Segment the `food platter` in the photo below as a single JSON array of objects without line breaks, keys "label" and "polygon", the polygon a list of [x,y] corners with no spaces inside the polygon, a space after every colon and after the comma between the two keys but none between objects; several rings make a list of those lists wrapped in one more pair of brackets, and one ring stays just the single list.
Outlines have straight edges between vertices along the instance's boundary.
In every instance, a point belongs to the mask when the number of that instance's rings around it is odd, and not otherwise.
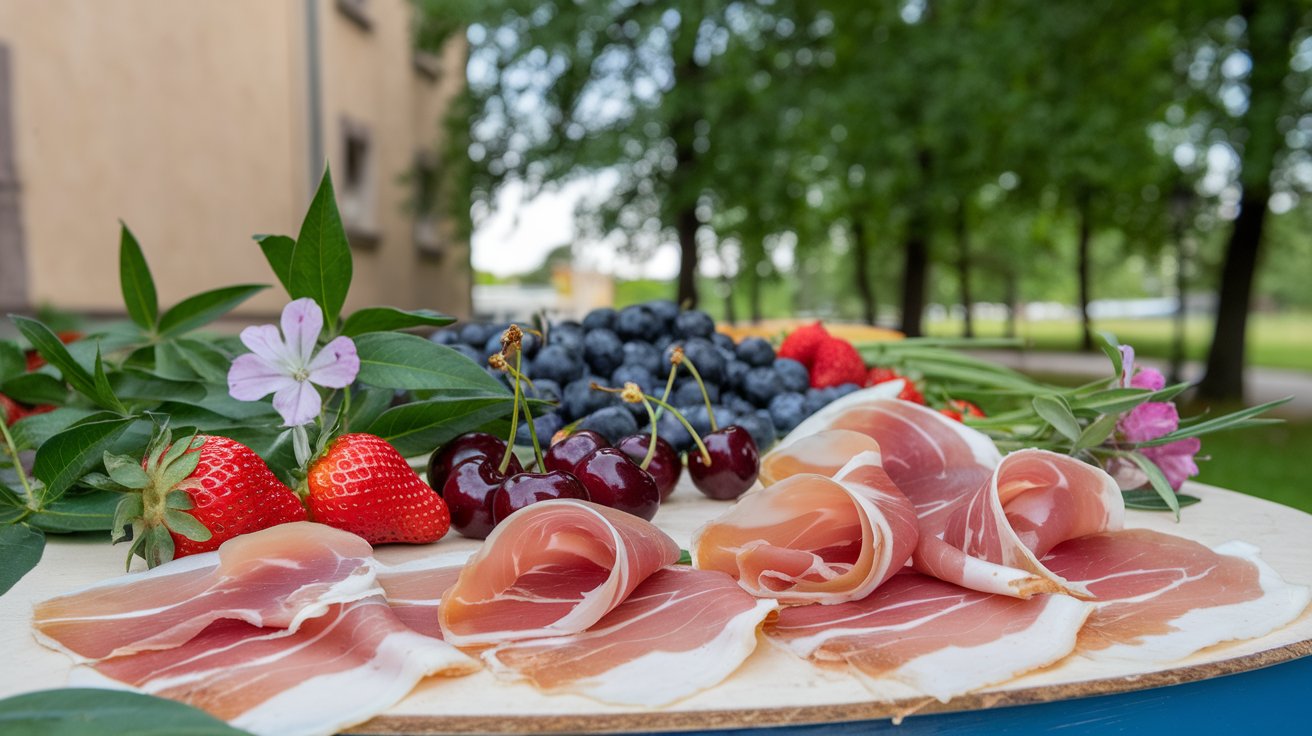
[{"label": "food platter", "polygon": [[[1312,653],[1312,612],[1306,611],[1295,622],[1260,639],[1217,645],[1165,667],[1146,668],[1141,664],[1088,661],[1074,656],[1041,671],[943,703],[888,686],[876,693],[845,673],[820,669],[773,647],[765,639],[740,670],[718,686],[659,710],[601,704],[580,696],[543,694],[526,685],[501,682],[486,671],[462,678],[429,678],[390,710],[351,730],[356,733],[445,733],[503,732],[536,733],[641,731],[731,728],[892,718],[918,713],[972,710],[1126,692],[1205,679],[1281,663]],[[32,602],[120,573],[124,552],[97,539],[61,539],[50,543],[38,568],[0,599],[0,642],[10,657],[0,677],[0,695],[64,686],[71,666],[63,655],[40,647],[31,636],[28,624]],[[1204,502],[1184,509],[1179,525],[1166,513],[1127,511],[1126,526],[1154,529],[1191,538],[1211,546],[1237,538],[1259,545],[1264,559],[1292,584],[1312,585],[1312,515],[1231,491],[1192,483],[1186,490]],[[725,510],[727,504],[703,499],[685,480],[654,520],[684,546],[697,526]],[[434,553],[457,557],[478,545],[454,536],[433,547],[383,547],[376,552],[383,561],[395,564]]]}]

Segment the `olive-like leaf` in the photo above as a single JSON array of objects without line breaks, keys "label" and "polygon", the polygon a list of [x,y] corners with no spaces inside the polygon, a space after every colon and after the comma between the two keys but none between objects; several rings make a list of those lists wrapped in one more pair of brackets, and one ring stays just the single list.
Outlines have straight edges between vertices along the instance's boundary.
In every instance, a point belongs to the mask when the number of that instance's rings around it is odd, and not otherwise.
[{"label": "olive-like leaf", "polygon": [[[39,563],[44,549],[45,536],[41,531],[24,524],[11,524],[0,528],[0,595],[5,593]],[[4,724],[3,716],[0,716],[0,727]],[[0,701],[1,708],[4,701]]]},{"label": "olive-like leaf", "polygon": [[43,736],[89,736],[93,734],[130,734],[137,736],[250,736],[247,732],[237,729],[202,711],[178,702],[127,691],[104,689],[74,689],[70,688],[21,694],[0,700],[0,732],[8,734],[39,734]]},{"label": "olive-like leaf", "polygon": [[158,301],[155,284],[140,245],[125,223],[121,223],[121,232],[119,258],[120,284],[126,310],[130,319],[144,331],[149,332],[154,330],[158,317]]},{"label": "olive-like leaf", "polygon": [[454,317],[426,309],[408,311],[386,306],[363,308],[346,317],[341,334],[353,337],[364,333],[390,331],[427,326],[443,326],[456,322]]}]

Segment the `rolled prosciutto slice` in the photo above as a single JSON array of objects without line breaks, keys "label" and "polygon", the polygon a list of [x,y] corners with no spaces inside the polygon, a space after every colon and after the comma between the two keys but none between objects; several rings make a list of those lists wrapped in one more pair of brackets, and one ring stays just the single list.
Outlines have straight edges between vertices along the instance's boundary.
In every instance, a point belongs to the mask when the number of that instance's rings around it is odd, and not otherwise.
[{"label": "rolled prosciutto slice", "polygon": [[1062,659],[1074,649],[1077,635],[1093,606],[1065,595],[1039,595],[1026,600],[969,590],[916,572],[906,571],[894,576],[867,598],[832,606],[809,605],[784,609],[764,630],[772,642],[816,663],[847,667],[867,681],[893,680],[945,702],[956,696],[1011,678]]},{"label": "rolled prosciutto slice", "polygon": [[759,625],[776,607],[775,602],[753,598],[724,573],[669,566],[648,577],[623,602],[586,631],[575,634],[500,645],[483,653],[489,668],[503,678],[526,681],[547,692],[574,692],[603,702],[654,707],[668,704],[724,681],[755,650]]},{"label": "rolled prosciutto slice", "polygon": [[479,663],[444,642],[418,634],[406,627],[381,597],[377,596],[331,607],[324,615],[308,620],[296,632],[258,627],[232,618],[215,621],[188,642],[167,651],[149,651],[107,660],[74,671],[71,685],[127,688],[190,704],[256,734],[275,736],[330,734],[373,717],[403,698],[425,675],[461,675],[480,669]]},{"label": "rolled prosciutto slice", "polygon": [[1038,558],[1064,540],[1101,531],[1119,529],[1123,523],[1124,503],[1114,480],[1100,469],[1063,455],[1037,450],[1022,450],[1001,458],[989,438],[939,413],[910,402],[885,398],[872,388],[840,398],[799,426],[765,462],[780,467],[795,467],[806,461],[808,446],[825,445],[852,447],[858,443],[848,433],[857,432],[875,440],[882,450],[884,468],[897,487],[915,505],[921,535],[912,561],[917,570],[980,591],[1022,597],[1049,592],[1067,592],[1082,596],[1090,595],[1080,583],[1070,583],[1044,566]]},{"label": "rolled prosciutto slice", "polygon": [[236,619],[255,626],[294,629],[308,619],[324,614],[333,605],[379,594],[371,546],[360,537],[316,523],[294,522],[237,537],[224,543],[217,551],[181,558],[145,572],[118,577],[36,604],[32,622],[38,641],[84,662],[144,651],[177,647],[219,619]]},{"label": "rolled prosciutto slice", "polygon": [[467,551],[429,556],[399,565],[380,566],[377,577],[389,605],[397,615],[406,625],[422,634],[441,639],[442,635],[438,614],[441,598],[455,583],[464,564],[470,555]]},{"label": "rolled prosciutto slice", "polygon": [[648,576],[679,559],[679,547],[669,536],[650,523],[632,515],[592,503],[570,500],[536,502],[503,520],[459,573],[458,581],[443,596],[438,613],[445,640],[459,646],[487,646],[507,641],[573,634],[587,629],[616,607]]},{"label": "rolled prosciutto slice", "polygon": [[1096,598],[1094,612],[1079,637],[1079,652],[1089,658],[1164,663],[1178,660],[1204,648],[1227,641],[1260,637],[1289,623],[1306,609],[1312,596],[1308,587],[1288,584],[1258,556],[1258,548],[1235,540],[1212,549],[1191,540],[1150,530],[1136,529],[1090,535],[1061,543],[1043,558],[1045,566],[1069,580],[1084,585]]},{"label": "rolled prosciutto slice", "polygon": [[695,567],[727,573],[753,596],[777,599],[785,604],[820,603],[832,604],[862,598],[904,566],[916,545],[918,535],[915,509],[884,472],[879,452],[866,451],[855,456],[831,478],[811,472],[792,475],[758,491],[745,495],[726,512],[697,531],[692,540],[692,556]]}]

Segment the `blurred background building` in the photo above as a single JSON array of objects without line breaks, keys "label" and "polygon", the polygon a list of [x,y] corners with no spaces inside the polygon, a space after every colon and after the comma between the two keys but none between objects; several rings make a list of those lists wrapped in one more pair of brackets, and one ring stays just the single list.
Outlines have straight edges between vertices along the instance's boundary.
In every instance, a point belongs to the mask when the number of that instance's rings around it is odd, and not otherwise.
[{"label": "blurred background building", "polygon": [[[343,218],[355,253],[355,274],[347,307],[375,304],[433,308],[463,317],[470,312],[471,286],[468,245],[437,208],[432,194],[442,173],[442,121],[465,80],[466,43],[459,35],[432,52],[415,50],[412,5],[404,0],[127,0],[113,2],[0,0],[0,309],[29,310],[49,303],[66,310],[106,316],[123,314],[116,277],[119,219],[131,226],[152,265],[163,305],[214,286],[272,280],[252,233],[295,233],[327,160],[331,165]],[[284,296],[272,288],[239,308],[248,316],[276,313]]]}]

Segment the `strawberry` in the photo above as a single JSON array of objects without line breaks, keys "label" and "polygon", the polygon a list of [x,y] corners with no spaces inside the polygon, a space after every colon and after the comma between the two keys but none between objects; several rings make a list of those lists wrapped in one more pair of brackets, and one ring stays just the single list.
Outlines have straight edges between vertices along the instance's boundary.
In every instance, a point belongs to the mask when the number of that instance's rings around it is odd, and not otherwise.
[{"label": "strawberry", "polygon": [[174,444],[167,429],[153,439],[142,461],[106,453],[105,464],[111,480],[115,485],[138,492],[126,495],[116,509],[113,529],[116,542],[127,538],[124,528],[131,525],[133,543],[129,555],[140,554],[151,568],[175,558],[211,551],[233,537],[284,523],[306,520],[306,512],[296,495],[276,477],[261,458],[248,447],[225,437],[201,435]]},{"label": "strawberry", "polygon": [[959,422],[963,421],[963,417],[960,412],[949,408],[941,408],[938,412],[949,418]]},{"label": "strawberry", "polygon": [[955,412],[959,421],[965,417],[980,418],[986,417],[985,413],[975,404],[965,400],[955,399],[951,399],[946,402],[949,408],[942,411],[951,410]]},{"label": "strawberry", "polygon": [[865,386],[871,386],[889,381],[900,379],[904,380],[904,386],[896,398],[920,404],[925,406],[925,399],[911,379],[898,373],[890,368],[882,367],[873,367],[866,376]]},{"label": "strawberry", "polygon": [[785,337],[777,353],[777,357],[795,359],[810,369],[814,361],[816,353],[821,344],[832,338],[819,321],[813,324],[799,327],[794,330]]},{"label": "strawberry", "polygon": [[818,345],[810,368],[811,386],[815,388],[827,388],[849,383],[860,385],[866,378],[866,368],[863,360],[851,343],[840,338],[830,337]]},{"label": "strawberry", "polygon": [[451,517],[443,499],[419,477],[395,448],[382,438],[367,434],[346,434],[335,439],[321,455],[311,462],[306,480],[310,515],[313,520],[357,534],[373,544],[398,542],[419,544],[435,542],[448,532]]},{"label": "strawberry", "polygon": [[27,412],[23,406],[4,394],[0,394],[0,418],[2,418],[6,426],[11,426],[25,416]]}]

